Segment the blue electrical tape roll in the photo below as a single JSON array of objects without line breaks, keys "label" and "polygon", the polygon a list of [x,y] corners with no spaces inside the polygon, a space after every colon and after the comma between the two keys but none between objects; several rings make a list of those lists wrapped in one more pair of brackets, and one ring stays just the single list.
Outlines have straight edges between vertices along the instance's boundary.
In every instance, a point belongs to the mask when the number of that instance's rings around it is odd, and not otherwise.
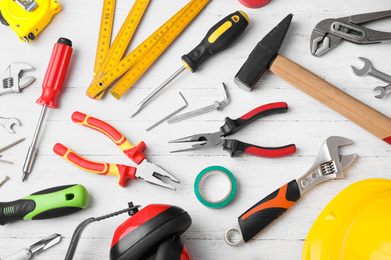
[{"label": "blue electrical tape roll", "polygon": [[[196,196],[201,203],[206,206],[213,208],[221,208],[225,206],[232,201],[236,193],[237,187],[236,181],[233,175],[230,171],[223,167],[219,166],[212,166],[206,168],[198,174],[194,185],[194,189]],[[230,185],[230,189],[227,195],[223,199],[216,201],[212,201],[206,198],[202,195],[200,187],[202,182],[205,178],[211,174],[217,174],[221,174],[227,177],[229,181]]]}]

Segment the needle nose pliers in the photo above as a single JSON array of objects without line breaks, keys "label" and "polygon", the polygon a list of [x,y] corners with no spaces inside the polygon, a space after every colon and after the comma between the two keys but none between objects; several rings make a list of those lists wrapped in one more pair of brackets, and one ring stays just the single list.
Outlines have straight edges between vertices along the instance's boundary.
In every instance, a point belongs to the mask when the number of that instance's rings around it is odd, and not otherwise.
[{"label": "needle nose pliers", "polygon": [[207,133],[197,134],[171,141],[168,143],[196,142],[198,143],[192,145],[191,148],[173,151],[171,153],[187,151],[210,148],[219,146],[223,146],[223,149],[229,152],[232,157],[238,154],[248,154],[261,157],[274,158],[286,156],[296,153],[296,146],[292,144],[280,147],[266,147],[258,146],[246,143],[233,139],[225,139],[225,137],[233,134],[257,119],[271,114],[282,113],[286,113],[288,109],[288,105],[284,102],[277,102],[260,106],[256,108],[239,118],[234,120],[229,117],[225,118],[225,124],[220,129],[220,131],[213,133]]},{"label": "needle nose pliers", "polygon": [[107,123],[95,118],[79,112],[74,112],[72,116],[72,121],[81,125],[89,127],[102,133],[109,137],[124,153],[128,157],[135,162],[138,166],[137,168],[125,165],[102,163],[95,162],[87,160],[58,142],[52,150],[58,155],[78,167],[84,170],[101,175],[112,175],[119,176],[118,182],[120,186],[125,187],[128,179],[133,179],[140,178],[150,183],[158,185],[167,188],[175,190],[173,186],[168,183],[163,182],[161,179],[165,177],[178,184],[179,180],[159,166],[152,163],[148,162],[146,157],[143,153],[146,148],[146,144],[142,141],[136,146],[133,146],[119,131]]}]

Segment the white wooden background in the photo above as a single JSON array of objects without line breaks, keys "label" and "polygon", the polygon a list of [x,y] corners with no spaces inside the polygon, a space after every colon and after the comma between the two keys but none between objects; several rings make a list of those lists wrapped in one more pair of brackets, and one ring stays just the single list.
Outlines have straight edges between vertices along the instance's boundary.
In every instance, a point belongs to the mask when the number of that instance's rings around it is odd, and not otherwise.
[{"label": "white wooden background", "polygon": [[[0,97],[0,116],[19,118],[23,126],[15,128],[17,134],[9,134],[0,127],[0,147],[22,137],[27,137],[26,141],[3,153],[3,159],[14,161],[13,165],[1,164],[0,178],[7,174],[11,179],[0,188],[0,201],[11,201],[50,187],[68,184],[83,184],[90,193],[90,203],[88,208],[76,214],[52,220],[17,222],[0,227],[0,257],[4,257],[53,233],[60,233],[63,237],[61,243],[40,255],[35,259],[62,259],[65,255],[74,229],[84,219],[103,215],[126,207],[128,201],[145,206],[155,203],[178,205],[188,211],[194,222],[183,237],[193,259],[300,259],[304,241],[313,223],[321,211],[333,197],[350,184],[366,178],[390,178],[390,146],[325,106],[286,83],[270,72],[266,72],[254,91],[248,93],[238,88],[233,82],[233,78],[257,42],[289,13],[294,13],[293,22],[280,52],[360,100],[390,116],[391,95],[382,100],[374,98],[373,87],[386,84],[371,77],[358,77],[350,70],[350,65],[362,66],[358,56],[368,57],[379,70],[391,73],[390,44],[359,46],[345,41],[320,59],[310,55],[309,40],[313,27],[323,19],[391,9],[390,0],[337,0],[321,1],[299,0],[292,1],[274,0],[262,9],[247,9],[236,0],[215,0],[211,2],[126,95],[119,102],[109,95],[99,102],[84,96],[92,75],[102,5],[103,1],[69,1],[61,0],[62,9],[34,42],[27,44],[21,42],[10,28],[0,25],[0,70],[4,70],[13,61],[25,61],[35,67],[36,82],[19,94],[9,94]],[[254,239],[240,247],[230,247],[223,240],[223,232],[237,221],[237,217],[255,203],[287,182],[302,175],[312,164],[323,141],[332,134],[351,138],[356,144],[342,149],[344,153],[358,153],[358,159],[345,171],[346,179],[320,184],[305,194],[298,203]],[[126,188],[119,187],[115,177],[98,176],[77,169],[51,151],[55,143],[60,142],[91,160],[134,165],[108,138],[97,132],[73,123],[70,118],[73,111],[80,111],[103,120],[113,125],[135,144],[144,139],[148,147],[146,153],[149,160],[165,168],[181,180],[176,192],[135,180]],[[255,122],[234,136],[241,140],[265,146],[275,146],[296,143],[298,150],[294,156],[278,159],[269,159],[246,156],[231,158],[222,148],[188,153],[169,154],[170,150],[183,147],[179,145],[167,144],[169,140],[196,133],[217,131],[226,116],[237,118],[257,106],[275,101],[286,101],[291,108],[288,113],[268,117]],[[129,110],[181,66],[180,57],[191,50],[202,39],[209,28],[228,14],[241,9],[249,15],[251,23],[246,32],[232,47],[209,60],[196,74],[186,72],[165,90],[137,116],[130,119],[127,115]],[[41,95],[41,85],[54,44],[60,36],[73,40],[74,51],[57,110],[48,110],[33,171],[26,183],[21,182],[23,162],[32,138],[41,108],[35,101]],[[218,164],[227,168],[235,175],[238,185],[237,195],[227,207],[215,210],[203,206],[196,198],[193,191],[194,178],[203,168]],[[89,225],[84,232],[74,259],[108,259],[111,241],[114,231],[128,216],[121,216]],[[178,91],[182,92],[189,103],[188,111],[221,100],[220,82],[226,82],[232,102],[222,112],[214,112],[175,124],[162,124],[148,133],[145,129],[178,106]],[[189,1],[185,0],[154,1],[150,4],[131,45],[131,50]],[[118,0],[115,19],[115,32],[119,29],[134,1]],[[389,30],[390,19],[369,25],[373,29]],[[216,193],[221,191],[224,185],[216,185]]]}]

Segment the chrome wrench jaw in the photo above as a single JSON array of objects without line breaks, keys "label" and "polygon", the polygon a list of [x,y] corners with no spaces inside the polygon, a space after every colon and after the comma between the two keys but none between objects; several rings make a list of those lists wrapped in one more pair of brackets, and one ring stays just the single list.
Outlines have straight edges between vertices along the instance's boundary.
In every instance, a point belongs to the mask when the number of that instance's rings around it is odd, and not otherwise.
[{"label": "chrome wrench jaw", "polygon": [[353,66],[351,66],[352,69],[354,73],[358,76],[364,76],[371,72],[372,66],[371,62],[367,59],[363,57],[360,57],[358,58],[364,62],[364,64],[363,68],[359,69]]},{"label": "chrome wrench jaw", "polygon": [[326,19],[317,24],[316,26],[312,32],[310,40],[310,44],[311,54],[317,57],[321,56],[332,49],[338,45],[342,42],[342,38],[339,37],[329,33],[330,29],[332,25],[336,20],[334,19]]},{"label": "chrome wrench jaw", "polygon": [[391,84],[390,84],[386,86],[379,86],[374,88],[373,91],[377,91],[381,92],[377,95],[375,95],[375,97],[380,99],[384,98],[384,96],[390,93],[391,93]]},{"label": "chrome wrench jaw", "polygon": [[32,66],[24,62],[15,62],[10,64],[4,73],[1,78],[1,82],[0,95],[11,93],[19,93],[21,89],[25,88],[34,82],[35,77],[31,76],[23,77],[24,72],[34,71],[34,69]]},{"label": "chrome wrench jaw", "polygon": [[315,161],[313,165],[306,173],[296,180],[301,194],[308,190],[313,186],[321,182],[333,179],[338,179],[344,177],[343,170],[349,166],[355,159],[357,155],[356,154],[352,154],[341,156],[339,154],[339,147],[350,145],[354,143],[352,140],[343,137],[335,136],[331,136],[324,142]]},{"label": "chrome wrench jaw", "polygon": [[149,162],[145,159],[138,165],[135,177],[140,178],[146,181],[147,182],[167,188],[174,190],[176,190],[177,189],[170,184],[162,181],[163,179],[167,179],[172,182],[180,184],[179,183],[181,182],[177,178],[162,168],[161,167]]},{"label": "chrome wrench jaw", "polygon": [[7,132],[11,133],[15,133],[15,131],[11,128],[15,125],[21,126],[19,125],[21,125],[19,121],[15,118],[1,118],[0,116],[0,125],[2,125],[5,129]]},{"label": "chrome wrench jaw", "polygon": [[358,69],[353,66],[351,66],[355,74],[359,76],[363,76],[368,75],[368,74],[385,82],[391,83],[391,76],[379,71],[373,67],[373,66],[370,60],[366,58],[362,57],[360,57],[358,58],[364,62],[364,66],[362,69]]}]

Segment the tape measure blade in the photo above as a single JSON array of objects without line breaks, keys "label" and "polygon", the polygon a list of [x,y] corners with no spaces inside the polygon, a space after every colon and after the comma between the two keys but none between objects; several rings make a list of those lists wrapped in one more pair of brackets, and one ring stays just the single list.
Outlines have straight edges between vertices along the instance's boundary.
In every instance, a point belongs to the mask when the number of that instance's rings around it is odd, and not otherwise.
[{"label": "tape measure blade", "polygon": [[179,17],[173,26],[166,32],[164,34],[144,56],[131,68],[112,90],[109,94],[113,95],[116,99],[120,99],[141,76],[176,38],[187,26],[195,17],[206,5],[210,0],[193,0],[191,5],[188,10]]},{"label": "tape measure blade", "polygon": [[135,49],[129,54],[125,57],[113,68],[105,74],[93,81],[86,93],[88,97],[99,99],[102,95],[101,93],[106,89],[116,80],[124,74],[146,54],[150,49],[177,20],[187,9],[191,6],[192,2],[190,2],[178,12],[165,23],[145,40]]},{"label": "tape measure blade", "polygon": [[[107,55],[105,56],[101,66],[96,73],[95,78],[97,78],[97,75],[101,75],[104,74],[116,65],[122,58],[138,25],[150,1],[151,0],[136,0],[136,1],[129,12],[126,18],[114,40],[108,51]],[[95,81],[96,79],[92,80]]]},{"label": "tape measure blade", "polygon": [[97,47],[95,59],[94,70],[94,77],[99,69],[103,63],[103,61],[107,54],[110,47],[111,41],[113,23],[115,10],[116,0],[104,0],[102,11],[100,27]]}]

